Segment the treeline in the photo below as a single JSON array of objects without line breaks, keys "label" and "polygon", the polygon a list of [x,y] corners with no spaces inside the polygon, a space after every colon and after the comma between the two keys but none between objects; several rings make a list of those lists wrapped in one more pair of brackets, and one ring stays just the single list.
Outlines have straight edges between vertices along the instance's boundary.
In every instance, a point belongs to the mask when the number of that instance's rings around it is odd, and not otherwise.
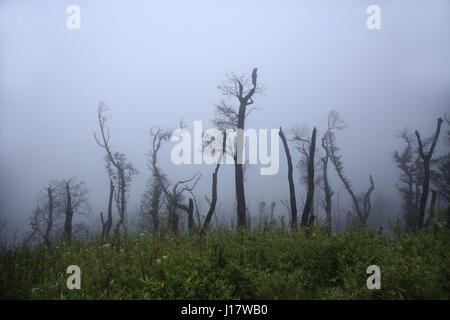
[{"label": "treeline", "polygon": [[[211,176],[211,196],[205,196],[209,209],[201,214],[194,191],[201,177],[200,172],[182,180],[172,181],[159,165],[158,153],[176,130],[165,128],[154,128],[150,129],[151,147],[148,160],[150,176],[139,206],[140,229],[157,232],[162,231],[179,232],[181,214],[186,213],[188,229],[203,234],[210,224],[219,198],[218,183],[221,160],[227,154],[234,160],[236,208],[236,229],[250,228],[250,219],[245,195],[244,132],[246,120],[250,114],[258,109],[254,103],[257,96],[264,91],[264,87],[259,85],[256,67],[250,76],[231,74],[218,87],[224,98],[215,108],[214,126],[222,132],[221,152]],[[322,208],[325,213],[323,224],[329,234],[332,230],[332,215],[334,190],[329,181],[329,170],[334,170],[351,200],[352,206],[347,215],[348,226],[365,227],[372,209],[371,196],[376,186],[374,177],[368,173],[368,188],[362,192],[356,191],[346,173],[337,137],[338,132],[346,129],[346,125],[336,110],[328,114],[327,125],[322,136],[318,136],[318,131],[316,127],[310,132],[304,128],[295,128],[285,133],[280,126],[279,133],[287,159],[288,172],[289,200],[282,201],[289,213],[289,223],[291,228],[311,226],[318,221],[318,213]],[[399,137],[405,142],[405,149],[393,152],[393,160],[401,171],[397,186],[402,198],[402,213],[405,229],[410,231],[430,227],[441,221],[449,223],[450,183],[450,153],[436,157],[435,152],[443,123],[449,125],[449,119],[445,116],[445,121],[439,117],[434,135],[424,138],[416,130],[413,135],[409,130],[402,131]],[[54,238],[62,236],[69,239],[76,233],[83,233],[88,228],[84,225],[72,223],[74,216],[86,215],[90,210],[85,183],[74,178],[68,180],[52,181],[41,191],[31,217],[31,232],[26,241],[40,237],[49,247]],[[94,140],[104,151],[105,166],[108,177],[104,184],[108,186],[106,214],[100,213],[101,237],[118,236],[128,233],[127,207],[131,182],[138,172],[125,155],[111,147],[106,104],[100,101],[97,112],[99,130],[94,135]],[[292,149],[299,153],[300,159],[297,165],[300,171],[300,180],[306,190],[302,208],[298,208],[298,194],[295,189]],[[229,131],[237,134],[233,144],[226,144]],[[274,211],[274,204],[268,208],[264,202],[260,207],[260,212]],[[394,222],[390,227],[395,231],[399,231],[399,224]],[[447,144],[450,144],[450,130],[447,130]],[[114,206],[118,213],[118,217],[113,216]],[[217,143],[211,139],[206,145]],[[185,128],[181,122],[180,129]]]}]

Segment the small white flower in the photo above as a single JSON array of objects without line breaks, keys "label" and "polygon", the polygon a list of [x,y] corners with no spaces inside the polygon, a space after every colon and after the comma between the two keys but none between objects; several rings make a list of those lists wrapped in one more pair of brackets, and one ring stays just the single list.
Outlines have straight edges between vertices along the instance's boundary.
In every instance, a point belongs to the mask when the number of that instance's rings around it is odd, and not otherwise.
[{"label": "small white flower", "polygon": [[110,282],[111,286],[112,285],[114,284],[114,280],[113,278]]},{"label": "small white flower", "polygon": [[31,291],[33,293],[38,290],[40,289],[38,288],[32,288]]},{"label": "small white flower", "polygon": [[124,249],[120,249],[120,253],[125,253],[125,250]]},{"label": "small white flower", "polygon": [[156,261],[158,264],[161,263],[161,259],[157,259]]},{"label": "small white flower", "polygon": [[163,258],[164,260],[168,258],[167,256],[163,256]]},{"label": "small white flower", "polygon": [[112,245],[109,243],[104,244],[102,247],[104,248],[108,248]]}]

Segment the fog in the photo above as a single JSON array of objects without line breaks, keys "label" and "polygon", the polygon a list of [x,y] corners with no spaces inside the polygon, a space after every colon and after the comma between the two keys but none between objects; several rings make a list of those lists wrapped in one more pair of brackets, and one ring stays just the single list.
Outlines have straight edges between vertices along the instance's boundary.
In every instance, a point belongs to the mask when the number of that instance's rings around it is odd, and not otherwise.
[{"label": "fog", "polygon": [[[395,136],[403,128],[418,129],[424,137],[433,134],[438,117],[450,110],[450,2],[446,0],[424,1],[282,1],[115,1],[107,0],[36,1],[2,0],[0,5],[0,195],[9,233],[29,231],[29,220],[38,193],[50,180],[77,177],[87,183],[92,210],[91,221],[98,223],[98,213],[106,209],[109,184],[104,159],[104,150],[95,143],[93,132],[98,132],[97,107],[99,101],[106,101],[113,149],[124,153],[139,171],[132,184],[128,209],[130,220],[136,220],[136,209],[150,174],[147,164],[151,144],[149,129],[156,126],[175,128],[182,119],[191,131],[195,120],[202,120],[204,129],[212,127],[215,106],[223,98],[217,87],[229,72],[251,74],[253,68],[258,67],[258,80],[266,86],[264,94],[256,97],[255,102],[261,109],[250,114],[245,128],[269,129],[282,127],[286,130],[297,125],[317,126],[319,138],[326,129],[328,112],[338,110],[348,126],[346,131],[337,133],[337,141],[343,155],[344,168],[357,193],[366,191],[369,185],[369,173],[373,175],[375,186],[374,197],[389,205],[388,218],[399,214],[400,200],[395,186],[399,173],[392,159],[392,152],[403,146]],[[280,143],[280,169],[276,175],[260,176],[257,164],[246,171],[246,198],[250,213],[255,216],[259,201],[276,201],[279,213],[285,212],[279,201],[289,197],[286,160]],[[200,202],[202,215],[208,209],[203,195],[210,196],[212,165],[173,165],[170,160],[170,149],[173,143],[167,143],[160,153],[161,166],[171,182],[186,179],[199,170],[202,176],[195,193]],[[234,166],[225,164],[219,173],[219,189],[218,212],[235,216]],[[366,7],[376,3],[381,9],[381,30],[368,30]],[[81,8],[81,29],[68,30],[66,8],[73,3]],[[330,165],[330,185],[340,194],[341,208],[352,209],[345,191]],[[299,170],[294,170],[299,209],[305,192],[299,181]],[[436,152],[441,153],[447,147],[440,141]],[[300,154],[291,149],[296,164]]]}]

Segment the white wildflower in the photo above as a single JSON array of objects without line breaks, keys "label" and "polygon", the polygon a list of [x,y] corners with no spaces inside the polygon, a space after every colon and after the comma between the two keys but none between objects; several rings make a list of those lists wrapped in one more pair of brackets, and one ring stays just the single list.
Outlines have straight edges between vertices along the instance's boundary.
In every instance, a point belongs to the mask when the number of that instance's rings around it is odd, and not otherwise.
[{"label": "white wildflower", "polygon": [[157,259],[156,261],[158,264],[161,263],[161,259]]},{"label": "white wildflower", "polygon": [[108,248],[112,245],[109,243],[104,244],[102,247],[104,248]]},{"label": "white wildflower", "polygon": [[168,258],[167,256],[163,256],[163,258],[164,260]]}]

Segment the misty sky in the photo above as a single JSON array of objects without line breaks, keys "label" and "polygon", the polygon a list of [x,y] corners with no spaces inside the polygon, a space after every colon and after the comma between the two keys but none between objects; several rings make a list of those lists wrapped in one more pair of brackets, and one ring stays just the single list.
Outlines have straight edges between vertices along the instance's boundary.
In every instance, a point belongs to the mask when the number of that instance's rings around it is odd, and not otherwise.
[{"label": "misty sky", "polygon": [[[133,215],[149,176],[146,155],[150,149],[149,129],[154,126],[175,128],[182,118],[191,130],[194,120],[203,120],[204,130],[212,126],[210,121],[214,116],[214,106],[223,98],[216,88],[230,71],[249,74],[258,66],[258,80],[267,87],[264,95],[255,97],[255,103],[262,108],[249,116],[246,128],[290,128],[297,125],[317,126],[319,137],[325,132],[327,115],[331,109],[339,110],[349,128],[336,136],[343,155],[345,170],[358,193],[367,190],[369,173],[373,175],[376,188],[374,194],[380,193],[398,204],[398,195],[395,188],[398,172],[392,161],[392,152],[402,145],[394,136],[403,128],[418,129],[426,137],[434,132],[437,118],[450,110],[450,0],[306,1],[166,1],[56,0],[50,1],[0,0],[0,192],[10,231],[17,227],[21,232],[29,227],[29,218],[39,191],[51,180],[78,177],[87,183],[94,221],[98,221],[98,212],[106,208],[109,183],[103,160],[104,152],[94,141],[93,132],[99,130],[96,115],[98,101],[105,101],[109,107],[112,149],[125,153],[139,171],[132,185],[128,214]],[[251,210],[262,200],[268,201],[288,198],[287,167],[282,148],[279,174],[272,176],[260,176],[257,168],[250,167],[246,175],[246,198]],[[176,166],[170,163],[170,144],[161,150],[162,166],[171,181],[185,179],[198,170],[203,174],[196,192],[198,199],[210,194],[212,166]],[[219,173],[219,211],[234,201],[233,166],[224,166]],[[381,9],[381,30],[368,30],[366,7],[376,3]],[[72,3],[81,8],[81,30],[68,30],[66,9]],[[304,192],[298,182],[300,173],[296,170],[298,201]],[[335,190],[343,189],[340,181],[332,177],[332,185]],[[291,149],[297,162],[300,155]],[[446,148],[441,142],[438,152]]]}]

